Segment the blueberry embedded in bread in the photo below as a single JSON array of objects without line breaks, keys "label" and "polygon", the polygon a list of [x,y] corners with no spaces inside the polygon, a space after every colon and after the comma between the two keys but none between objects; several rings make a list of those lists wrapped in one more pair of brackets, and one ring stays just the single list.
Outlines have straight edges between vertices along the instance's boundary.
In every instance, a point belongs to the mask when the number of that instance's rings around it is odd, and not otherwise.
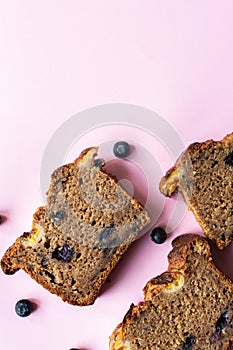
[{"label": "blueberry embedded in bread", "polygon": [[229,245],[233,238],[233,219],[232,212],[233,204],[232,200],[233,196],[233,132],[220,141],[215,141],[211,140],[204,142],[191,144],[184,152],[172,167],[161,180],[160,185],[160,192],[166,196],[171,197],[177,191],[181,192],[190,210],[192,211],[207,237],[210,239],[221,249]]},{"label": "blueberry embedded in bread", "polygon": [[51,292],[56,294],[69,303],[76,305],[88,305],[93,303],[112,270],[127,250],[132,242],[136,238],[138,233],[150,223],[150,218],[148,213],[140,203],[129,195],[117,182],[115,178],[106,172],[104,168],[104,161],[100,159],[94,160],[98,149],[94,147],[83,151],[80,157],[72,163],[63,166],[54,171],[47,196],[47,205],[37,209],[33,217],[32,230],[18,238],[14,244],[7,250],[1,261],[1,267],[6,274],[14,274],[17,270],[22,269],[43,286]]},{"label": "blueberry embedded in bread", "polygon": [[168,255],[169,265],[167,271],[157,277],[151,279],[144,288],[144,301],[135,306],[132,304],[123,321],[115,330],[110,339],[110,350],[127,350],[148,349],[163,350],[167,349],[180,350],[229,350],[233,344],[233,283],[217,269],[213,263],[209,243],[205,238],[197,235],[187,234],[176,238],[173,242],[173,249]]}]

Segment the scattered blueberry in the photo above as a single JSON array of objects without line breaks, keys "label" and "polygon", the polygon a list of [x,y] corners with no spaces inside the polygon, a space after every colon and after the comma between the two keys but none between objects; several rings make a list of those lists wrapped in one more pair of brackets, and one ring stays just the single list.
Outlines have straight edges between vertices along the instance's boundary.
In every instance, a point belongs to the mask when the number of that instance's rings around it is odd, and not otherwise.
[{"label": "scattered blueberry", "polygon": [[116,143],[113,148],[113,152],[115,156],[119,158],[123,158],[127,157],[130,153],[130,146],[127,142],[123,141],[120,141]]},{"label": "scattered blueberry", "polygon": [[15,306],[15,310],[18,316],[22,317],[26,317],[30,315],[33,310],[33,306],[32,302],[26,299],[22,299],[17,302]]},{"label": "scattered blueberry", "polygon": [[161,244],[165,242],[167,238],[167,235],[164,229],[160,227],[157,227],[153,229],[150,236],[151,236],[151,238],[154,243]]},{"label": "scattered blueberry", "polygon": [[65,213],[62,211],[58,211],[56,212],[51,214],[50,216],[53,221],[58,222],[59,222],[65,218]]},{"label": "scattered blueberry", "polygon": [[226,164],[232,166],[233,166],[233,151],[229,153],[225,159],[224,159]]},{"label": "scattered blueberry", "polygon": [[52,258],[55,258],[60,261],[65,263],[70,262],[73,256],[73,249],[66,243],[61,247],[56,248],[52,255]]},{"label": "scattered blueberry", "polygon": [[0,224],[2,224],[3,220],[2,216],[0,214]]},{"label": "scattered blueberry", "polygon": [[194,344],[195,344],[196,340],[195,336],[191,335],[189,335],[186,339],[182,347],[182,350],[190,350]]}]

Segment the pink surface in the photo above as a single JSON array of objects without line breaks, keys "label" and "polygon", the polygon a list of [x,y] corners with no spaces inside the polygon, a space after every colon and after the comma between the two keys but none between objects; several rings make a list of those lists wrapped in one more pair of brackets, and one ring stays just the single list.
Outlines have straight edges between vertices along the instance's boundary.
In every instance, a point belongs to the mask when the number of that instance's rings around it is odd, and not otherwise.
[{"label": "pink surface", "polygon": [[[219,1],[183,0],[113,1],[101,0],[73,1],[57,0],[34,2],[26,0],[0,2],[0,52],[1,182],[0,213],[8,218],[0,227],[0,257],[19,234],[30,229],[31,217],[36,207],[43,204],[40,179],[41,163],[47,145],[56,130],[72,116],[86,108],[111,103],[123,103],[139,105],[159,113],[180,137],[185,145],[210,138],[220,139],[232,130],[233,100],[233,2],[229,0]],[[150,184],[155,192],[154,212],[156,224],[174,228],[163,246],[155,246],[147,234],[135,243],[111,277],[111,282],[105,286],[101,295],[93,306],[81,308],[68,305],[42,288],[21,271],[11,277],[5,275],[0,271],[1,300],[0,305],[0,348],[9,350],[18,349],[51,349],[62,350],[77,347],[83,350],[108,350],[108,338],[115,326],[121,321],[131,302],[137,303],[143,298],[142,289],[148,279],[162,272],[167,266],[166,256],[171,247],[171,240],[178,234],[190,232],[202,232],[190,213],[181,211],[180,224],[175,226],[171,219],[174,201],[165,202],[158,192],[158,180],[155,176],[155,181]],[[135,151],[123,176],[115,166],[115,174],[126,178],[136,187],[135,194],[145,199],[149,165],[144,173],[139,164],[141,159],[136,145],[140,145],[153,154],[157,164],[157,176],[174,162],[164,144],[144,132],[118,123],[114,126],[104,126],[99,133],[97,129],[90,130],[71,146],[65,160],[76,158],[78,152],[87,145],[100,144],[123,137],[135,143]],[[15,316],[14,303],[21,298],[29,298],[37,303],[38,309],[25,320]],[[232,261],[233,251],[231,246],[221,252],[216,251],[215,255],[220,267],[233,278]]]}]

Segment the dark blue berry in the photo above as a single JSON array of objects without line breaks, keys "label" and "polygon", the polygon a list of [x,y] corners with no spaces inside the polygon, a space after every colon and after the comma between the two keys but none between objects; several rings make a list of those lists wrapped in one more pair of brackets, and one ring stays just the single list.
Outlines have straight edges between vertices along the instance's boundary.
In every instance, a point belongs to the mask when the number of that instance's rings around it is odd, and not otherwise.
[{"label": "dark blue berry", "polygon": [[0,224],[2,224],[3,220],[2,216],[0,214]]},{"label": "dark blue berry", "polygon": [[165,242],[167,238],[167,235],[164,229],[160,227],[157,227],[153,229],[151,233],[151,238],[154,243],[161,244]]},{"label": "dark blue berry", "polygon": [[105,164],[104,163],[103,159],[95,159],[94,162],[94,166],[97,167],[101,167]]},{"label": "dark blue berry", "polygon": [[224,159],[226,164],[232,166],[233,166],[233,151],[229,153],[225,159]]},{"label": "dark blue berry", "polygon": [[65,217],[65,213],[62,211],[58,211],[56,212],[51,214],[50,216],[52,220],[58,223],[58,222],[62,221]]},{"label": "dark blue berry", "polygon": [[216,332],[220,332],[221,331],[228,326],[230,319],[229,321],[228,313],[226,312],[224,312],[219,318],[216,323],[215,328],[216,328]]},{"label": "dark blue berry", "polygon": [[130,153],[130,146],[127,142],[123,141],[120,141],[116,143],[113,148],[113,152],[115,156],[119,158],[123,158],[127,157]]},{"label": "dark blue berry", "polygon": [[15,306],[15,310],[18,316],[22,317],[26,317],[30,315],[33,310],[33,305],[30,301],[26,299],[22,299],[17,302]]},{"label": "dark blue berry", "polygon": [[62,247],[60,247],[56,248],[52,255],[52,258],[55,258],[60,261],[64,263],[70,262],[73,256],[73,250],[69,245],[65,243]]},{"label": "dark blue berry", "polygon": [[196,340],[195,336],[191,335],[189,335],[186,339],[182,347],[182,350],[190,350],[194,344],[195,344]]}]

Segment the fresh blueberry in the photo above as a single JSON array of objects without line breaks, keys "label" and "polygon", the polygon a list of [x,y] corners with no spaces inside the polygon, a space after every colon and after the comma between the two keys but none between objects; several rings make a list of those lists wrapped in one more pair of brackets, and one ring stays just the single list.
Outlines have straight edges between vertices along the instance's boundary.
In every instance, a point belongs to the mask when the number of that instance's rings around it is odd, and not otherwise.
[{"label": "fresh blueberry", "polygon": [[113,152],[115,156],[119,158],[123,158],[127,157],[130,153],[130,146],[127,142],[123,141],[120,141],[116,143],[113,148]]},{"label": "fresh blueberry", "polygon": [[60,261],[64,263],[70,262],[73,256],[73,251],[72,247],[71,247],[66,243],[61,247],[56,248],[52,255],[52,258],[55,258]]},{"label": "fresh blueberry", "polygon": [[161,244],[165,242],[167,238],[167,235],[164,229],[160,227],[157,227],[153,229],[151,233],[151,238],[154,243]]},{"label": "fresh blueberry", "polygon": [[26,299],[22,299],[17,302],[15,306],[15,310],[18,316],[22,317],[26,317],[30,315],[33,310],[33,305],[30,301]]},{"label": "fresh blueberry", "polygon": [[232,166],[233,166],[233,151],[229,153],[225,159],[224,159],[226,164]]},{"label": "fresh blueberry", "polygon": [[58,211],[53,213],[50,215],[50,216],[52,220],[58,223],[59,222],[65,218],[65,213],[62,211]]},{"label": "fresh blueberry", "polygon": [[0,214],[0,224],[2,224],[3,220],[2,216]]},{"label": "fresh blueberry", "polygon": [[186,339],[182,347],[182,350],[190,350],[194,344],[195,344],[196,340],[195,336],[191,335],[189,335]]}]

